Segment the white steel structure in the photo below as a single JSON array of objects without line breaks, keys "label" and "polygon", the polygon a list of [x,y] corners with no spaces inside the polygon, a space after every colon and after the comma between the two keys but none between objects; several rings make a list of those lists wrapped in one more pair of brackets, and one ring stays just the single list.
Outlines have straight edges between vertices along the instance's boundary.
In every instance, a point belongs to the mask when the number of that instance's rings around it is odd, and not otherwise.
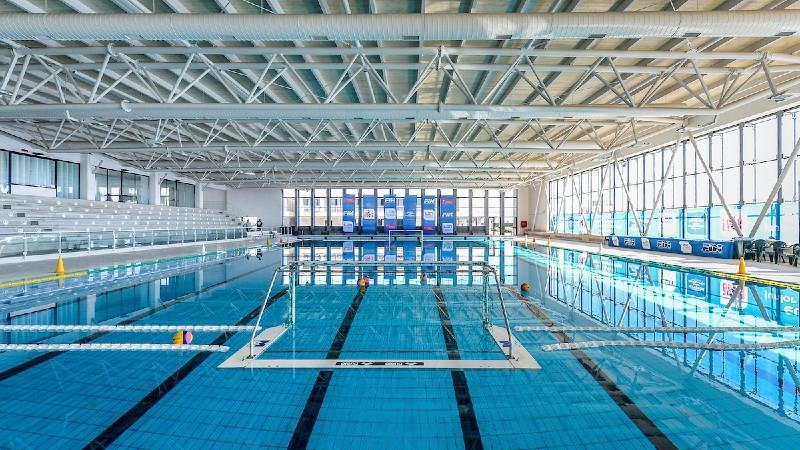
[{"label": "white steel structure", "polygon": [[643,150],[658,140],[675,139],[677,130],[699,129],[745,109],[751,114],[794,102],[800,81],[799,37],[800,13],[793,0],[658,1],[514,0],[447,2],[236,0],[104,0],[0,0],[0,40],[0,131],[23,140],[42,152],[102,154],[144,171],[170,171],[203,182],[239,187],[347,187],[370,186],[510,188],[564,175],[577,168],[605,163],[620,155]]}]

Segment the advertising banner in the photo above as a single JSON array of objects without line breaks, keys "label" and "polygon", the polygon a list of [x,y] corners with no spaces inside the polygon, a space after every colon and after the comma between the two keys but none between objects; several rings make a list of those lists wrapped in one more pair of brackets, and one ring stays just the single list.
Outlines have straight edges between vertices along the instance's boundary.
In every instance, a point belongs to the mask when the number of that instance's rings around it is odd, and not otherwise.
[{"label": "advertising banner", "polygon": [[373,195],[362,196],[362,233],[369,234],[374,234],[377,230],[377,217],[376,213],[377,207],[377,198]]},{"label": "advertising banner", "polygon": [[707,277],[703,275],[691,274],[686,274],[686,293],[691,296],[701,298],[705,298],[707,293]]},{"label": "advertising banner", "polygon": [[425,234],[434,234],[436,231],[436,196],[423,196],[422,212],[423,216],[422,219],[422,226]]},{"label": "advertising banner", "polygon": [[[351,241],[345,241],[342,245],[342,259],[345,261],[354,261],[355,259],[354,243]],[[355,266],[343,266],[343,281],[345,284],[350,280],[355,280]]]},{"label": "advertising banner", "polygon": [[455,214],[456,200],[454,196],[441,196],[441,209],[440,214],[441,230],[442,234],[455,234]]},{"label": "advertising banner", "polygon": [[[417,249],[417,241],[402,241],[402,253],[403,261],[416,261],[417,257],[416,253]],[[404,271],[405,283],[408,284],[410,280],[416,280],[418,277],[417,273],[420,267],[408,265],[410,266],[405,266]]]},{"label": "advertising banner", "polygon": [[[384,253],[384,262],[395,262],[398,260],[397,255],[397,246],[389,242],[386,245]],[[396,266],[384,266],[384,275],[385,279],[392,281],[396,279]]]},{"label": "advertising banner", "polygon": [[355,226],[355,198],[353,194],[343,194],[342,215],[342,227],[344,233],[353,233]]},{"label": "advertising banner", "polygon": [[734,250],[734,241],[687,240],[664,238],[652,238],[629,236],[630,237],[612,235],[607,237],[607,242],[609,246],[616,247],[631,248],[656,251],[669,253],[690,254],[697,256],[701,256],[728,259],[733,258]]},{"label": "advertising banner", "polygon": [[384,195],[384,230],[397,230],[397,199],[395,195]]},{"label": "advertising banner", "polygon": [[685,237],[688,239],[704,239],[708,237],[707,215],[705,211],[696,209],[692,210],[686,210],[685,215]]},{"label": "advertising banner", "polygon": [[403,206],[404,204],[403,230],[412,230],[416,229],[416,217],[417,203],[418,197],[414,195],[407,195],[404,199]]}]

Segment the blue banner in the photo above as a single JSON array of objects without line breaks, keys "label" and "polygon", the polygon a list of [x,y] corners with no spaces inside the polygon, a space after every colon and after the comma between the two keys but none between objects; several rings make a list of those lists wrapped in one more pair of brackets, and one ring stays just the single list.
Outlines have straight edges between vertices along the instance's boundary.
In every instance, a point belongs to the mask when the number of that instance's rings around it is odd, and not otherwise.
[{"label": "blue banner", "polygon": [[353,233],[355,225],[355,196],[352,194],[343,194],[342,215],[342,228],[344,233]]},{"label": "blue banner", "polygon": [[[368,262],[375,262],[377,259],[377,243],[373,241],[363,242],[362,249],[361,261]],[[377,266],[362,266],[362,275],[367,275],[373,282],[377,281]]]},{"label": "blue banner", "polygon": [[[384,262],[397,262],[397,247],[389,241],[386,245],[384,253]],[[396,279],[396,266],[384,266],[384,275],[385,279],[392,281]]]},{"label": "blue banner", "polygon": [[707,277],[703,275],[691,274],[686,274],[686,294],[695,297],[705,298],[707,291]]},{"label": "blue banner", "polygon": [[[424,241],[423,246],[423,261],[427,263],[428,262],[436,262],[436,246],[434,242],[430,241]],[[432,265],[426,265],[422,267],[424,271],[428,272],[428,278],[436,278],[436,266]]]},{"label": "blue banner", "polygon": [[455,219],[456,201],[454,196],[441,196],[441,203],[440,211],[441,217],[441,230],[442,234],[455,234]]},{"label": "blue banner", "polygon": [[704,239],[708,238],[708,220],[707,215],[704,209],[687,209],[685,212],[685,217],[684,221],[685,225],[685,238],[690,239]]},{"label": "blue banner", "polygon": [[[441,247],[440,260],[449,262],[456,261],[456,256],[455,241],[451,240],[445,240],[441,242]],[[445,272],[439,274],[438,278],[445,284],[450,284],[454,285],[457,284],[457,266],[442,266],[441,269]]]},{"label": "blue banner", "polygon": [[374,234],[377,230],[377,217],[376,213],[377,207],[377,198],[373,195],[364,195],[362,198],[362,233],[369,234]]},{"label": "blue banner", "polygon": [[412,230],[416,229],[416,219],[417,201],[418,197],[414,195],[407,195],[404,199],[404,206],[403,229],[406,230]]},{"label": "blue banner", "polygon": [[[403,241],[402,244],[403,261],[416,261],[417,259],[416,255],[417,245],[417,241]],[[409,266],[405,266],[404,273],[405,283],[408,284],[410,280],[417,279],[418,275],[417,274],[419,267],[411,265],[407,265]]]},{"label": "blue banner", "polygon": [[383,199],[384,199],[384,230],[397,230],[397,200],[395,195],[385,195]]},{"label": "blue banner", "polygon": [[[354,261],[355,257],[354,245],[353,241],[345,241],[342,245],[342,259],[345,261]],[[355,279],[355,266],[343,266],[343,274],[342,274],[344,285],[349,280]]]},{"label": "blue banner", "polygon": [[630,236],[629,237],[612,235],[607,237],[607,242],[609,246],[626,248],[631,248],[656,251],[669,253],[688,254],[699,256],[729,259],[733,258],[734,254],[734,241],[728,241],[694,240],[663,238],[653,238]]},{"label": "blue banner", "polygon": [[422,213],[422,225],[424,234],[434,234],[436,231],[436,196],[423,196]]}]

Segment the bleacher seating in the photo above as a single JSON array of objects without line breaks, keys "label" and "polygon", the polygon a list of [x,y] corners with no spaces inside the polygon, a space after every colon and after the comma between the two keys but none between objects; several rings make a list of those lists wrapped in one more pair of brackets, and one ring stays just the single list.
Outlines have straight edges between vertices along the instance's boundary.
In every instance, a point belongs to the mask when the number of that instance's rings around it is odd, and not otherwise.
[{"label": "bleacher seating", "polygon": [[[194,208],[38,197],[0,194],[0,257],[24,254],[49,253],[56,251],[76,251],[87,247],[87,232],[94,242],[91,249],[147,245],[222,239],[241,236],[243,224],[236,218],[223,211]],[[21,237],[24,233],[27,237],[24,249]],[[238,233],[234,235],[234,229],[238,229]]]}]

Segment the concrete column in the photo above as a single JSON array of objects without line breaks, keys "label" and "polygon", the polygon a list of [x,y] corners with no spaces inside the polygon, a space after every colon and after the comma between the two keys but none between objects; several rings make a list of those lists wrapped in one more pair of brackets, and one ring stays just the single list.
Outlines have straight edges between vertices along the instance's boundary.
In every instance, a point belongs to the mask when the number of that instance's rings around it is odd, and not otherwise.
[{"label": "concrete column", "polygon": [[152,205],[160,205],[160,183],[163,176],[161,172],[152,172],[149,177],[149,185],[150,197],[147,202]]},{"label": "concrete column", "polygon": [[86,296],[85,304],[86,306],[86,312],[85,316],[84,323],[88,325],[94,324],[94,320],[96,315],[96,294],[90,294]]},{"label": "concrete column", "polygon": [[150,294],[149,297],[149,308],[155,308],[159,306],[161,302],[160,301],[160,280],[155,280],[149,283]]},{"label": "concrete column", "polygon": [[202,185],[198,183],[199,184],[195,184],[195,208],[203,208],[204,206],[204,197],[203,192]]},{"label": "concrete column", "polygon": [[86,200],[96,200],[97,189],[96,180],[94,173],[95,168],[97,165],[95,158],[90,154],[80,154],[80,198]]}]

